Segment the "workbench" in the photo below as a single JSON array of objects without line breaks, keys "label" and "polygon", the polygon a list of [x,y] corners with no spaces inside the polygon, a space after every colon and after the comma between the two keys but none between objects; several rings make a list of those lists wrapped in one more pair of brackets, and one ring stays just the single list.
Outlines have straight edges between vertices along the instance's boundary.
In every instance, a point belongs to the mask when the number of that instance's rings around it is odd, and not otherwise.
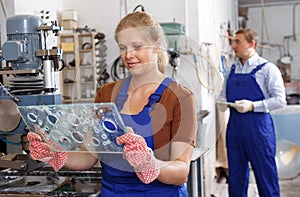
[{"label": "workbench", "polygon": [[203,157],[205,154],[209,149],[210,148],[195,148],[193,152],[192,158],[190,166],[190,171],[188,176],[188,180],[186,184],[189,196],[190,197],[202,197],[204,196],[203,189],[203,170],[202,163]]}]

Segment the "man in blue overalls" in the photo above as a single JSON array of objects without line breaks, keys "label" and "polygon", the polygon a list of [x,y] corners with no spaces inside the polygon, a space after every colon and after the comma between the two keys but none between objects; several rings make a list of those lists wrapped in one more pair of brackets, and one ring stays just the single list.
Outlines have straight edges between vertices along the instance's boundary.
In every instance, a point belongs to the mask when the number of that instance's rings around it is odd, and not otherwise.
[{"label": "man in blue overalls", "polygon": [[[227,127],[226,141],[228,160],[228,169],[229,175],[228,180],[230,197],[247,197],[249,173],[249,162],[254,173],[260,197],[279,197],[280,195],[275,157],[276,151],[276,142],[273,123],[269,111],[282,107],[286,105],[285,90],[283,80],[280,71],[274,64],[259,56],[256,52],[256,47],[258,40],[256,32],[250,29],[240,29],[235,34],[232,47],[238,60],[238,62],[232,66],[225,77],[225,81],[220,96],[221,99],[234,104],[229,104],[230,110],[230,115]],[[216,106],[225,110],[228,104],[224,103],[220,103]]]}]

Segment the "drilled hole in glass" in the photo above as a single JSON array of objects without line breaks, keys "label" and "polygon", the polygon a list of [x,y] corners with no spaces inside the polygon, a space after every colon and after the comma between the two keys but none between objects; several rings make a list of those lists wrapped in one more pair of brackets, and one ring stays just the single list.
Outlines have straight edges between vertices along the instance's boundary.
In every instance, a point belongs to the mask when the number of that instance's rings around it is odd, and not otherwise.
[{"label": "drilled hole in glass", "polygon": [[103,142],[103,145],[106,146],[112,143],[110,142],[112,141],[106,140],[107,141]]},{"label": "drilled hole in glass", "polygon": [[68,114],[68,120],[71,125],[75,126],[79,126],[80,124],[80,120],[78,116],[73,113],[69,113],[71,114]]},{"label": "drilled hole in glass", "polygon": [[91,143],[95,146],[99,146],[100,144],[99,140],[97,138],[93,137]]},{"label": "drilled hole in glass", "polygon": [[107,135],[103,133],[101,136],[102,139],[107,139]]},{"label": "drilled hole in glass", "polygon": [[62,117],[63,116],[63,112],[60,110],[59,109],[56,113],[56,114],[58,117]]},{"label": "drilled hole in glass", "polygon": [[72,138],[75,142],[80,143],[82,143],[84,138],[85,137],[81,136],[83,135],[77,132],[73,132],[75,133],[72,133]]},{"label": "drilled hole in glass", "polygon": [[[96,133],[100,133],[100,129],[96,126],[94,128],[94,132]],[[99,126],[98,123],[97,125]]]},{"label": "drilled hole in glass", "polygon": [[53,126],[57,124],[58,120],[58,118],[56,116],[52,115],[48,115],[47,118],[47,122],[51,125]]},{"label": "drilled hole in glass", "polygon": [[36,122],[37,120],[37,116],[36,115],[32,113],[28,113],[27,116],[28,119],[32,122]]},{"label": "drilled hole in glass", "polygon": [[83,130],[84,133],[85,131],[85,134],[88,130],[88,128],[84,127]]},{"label": "drilled hole in glass", "polygon": [[115,133],[117,131],[117,127],[115,123],[112,121],[108,119],[107,119],[103,121],[102,124],[103,128],[108,132],[111,133]]},{"label": "drilled hole in glass", "polygon": [[71,147],[72,143],[70,139],[64,136],[60,138],[59,142],[63,147],[67,148]]},{"label": "drilled hole in glass", "polygon": [[92,121],[88,118],[85,118],[83,121],[84,124],[88,124]]},{"label": "drilled hole in glass", "polygon": [[38,120],[38,125],[41,126],[42,126],[43,122],[40,120]]}]

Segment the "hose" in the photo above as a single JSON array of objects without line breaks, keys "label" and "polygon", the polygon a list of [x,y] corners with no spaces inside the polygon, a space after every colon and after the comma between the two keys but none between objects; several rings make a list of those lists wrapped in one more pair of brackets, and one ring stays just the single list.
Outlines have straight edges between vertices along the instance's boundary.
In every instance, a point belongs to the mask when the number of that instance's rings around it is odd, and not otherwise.
[{"label": "hose", "polygon": [[118,69],[120,66],[122,69],[122,73],[125,78],[127,76],[126,71],[126,69],[124,65],[122,64],[120,64],[121,57],[119,55],[119,57],[115,59],[111,67],[111,76],[114,81],[118,81],[117,80],[122,78],[119,76]]},{"label": "hose", "polygon": [[[192,54],[193,56],[196,69],[197,73],[197,78],[201,85],[205,88],[209,90],[215,90],[219,88],[222,80],[220,74],[219,76],[219,71],[216,66],[210,59],[206,57],[202,54],[200,52],[186,51],[182,51],[181,54]],[[205,82],[203,78],[200,73],[201,73],[201,71],[198,59],[197,60],[197,56],[198,56],[206,60],[215,73],[217,73],[217,77],[218,76],[216,85],[212,86],[209,86],[209,84]]]}]

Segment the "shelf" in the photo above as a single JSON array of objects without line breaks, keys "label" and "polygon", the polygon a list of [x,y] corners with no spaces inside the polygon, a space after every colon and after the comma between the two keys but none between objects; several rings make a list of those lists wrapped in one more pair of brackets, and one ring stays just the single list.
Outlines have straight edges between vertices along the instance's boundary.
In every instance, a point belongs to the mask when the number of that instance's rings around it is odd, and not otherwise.
[{"label": "shelf", "polygon": [[94,99],[92,98],[87,99],[89,98],[82,98],[81,101],[84,102],[94,102]]},{"label": "shelf", "polygon": [[75,71],[75,67],[67,66],[65,66],[64,70],[69,71]]},{"label": "shelf", "polygon": [[77,84],[75,83],[63,83],[64,86],[75,86]]},{"label": "shelf", "polygon": [[95,67],[92,65],[80,65],[79,64],[80,68],[83,68],[90,69]]},{"label": "shelf", "polygon": [[64,53],[72,54],[76,52],[74,51],[67,51],[63,50],[63,54]]},{"label": "shelf", "polygon": [[94,49],[84,49],[86,50],[82,49],[78,51],[84,53],[94,52]]},{"label": "shelf", "polygon": [[[60,43],[65,43],[63,45],[72,47],[74,44],[74,51],[67,50],[67,52],[63,54],[63,59],[65,62],[66,66],[62,73],[61,80],[62,95],[72,98],[73,99],[63,99],[63,102],[82,102],[93,101],[95,94],[97,86],[96,58],[95,51],[95,33],[93,32],[91,33],[70,33],[66,34],[62,33],[60,36]],[[64,79],[70,79],[75,81],[75,83],[64,83]],[[73,61],[75,66],[70,68],[69,63]],[[81,48],[86,46],[86,49]]]},{"label": "shelf", "polygon": [[93,81],[88,81],[84,82],[81,82],[82,85],[90,85],[94,83]]},{"label": "shelf", "polygon": [[74,101],[70,99],[63,99],[63,102],[66,103],[72,103]]}]

